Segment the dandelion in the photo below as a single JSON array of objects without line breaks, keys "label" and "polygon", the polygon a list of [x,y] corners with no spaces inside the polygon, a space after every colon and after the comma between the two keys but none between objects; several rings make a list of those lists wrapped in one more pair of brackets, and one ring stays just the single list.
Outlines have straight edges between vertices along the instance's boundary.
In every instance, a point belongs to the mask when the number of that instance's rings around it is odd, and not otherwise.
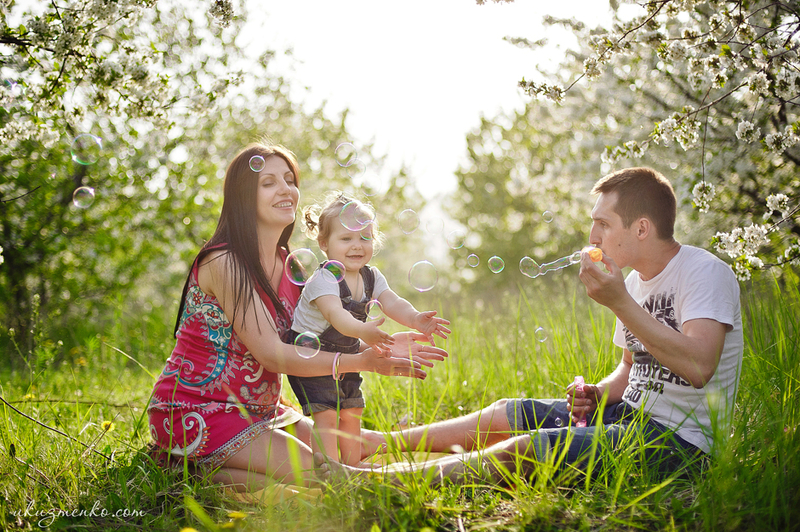
[{"label": "dandelion", "polygon": [[227,514],[230,519],[239,520],[246,519],[247,515],[241,512],[235,511],[233,511]]},{"label": "dandelion", "polygon": [[103,421],[102,426],[103,431],[105,432],[109,432],[115,429],[115,425],[113,422],[109,421]]}]

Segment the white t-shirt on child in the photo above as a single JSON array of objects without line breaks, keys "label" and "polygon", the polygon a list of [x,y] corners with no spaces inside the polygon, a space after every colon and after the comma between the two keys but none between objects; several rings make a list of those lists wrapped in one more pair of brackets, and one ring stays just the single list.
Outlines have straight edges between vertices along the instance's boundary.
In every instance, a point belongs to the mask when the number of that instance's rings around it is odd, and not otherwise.
[{"label": "white t-shirt on child", "polygon": [[687,321],[702,318],[715,320],[727,326],[723,350],[715,374],[703,388],[697,389],[656,360],[618,318],[613,343],[632,352],[633,361],[623,399],[627,403],[646,412],[656,421],[674,430],[680,437],[706,452],[710,451],[713,439],[712,427],[716,427],[725,434],[730,423],[737,391],[743,355],[743,338],[738,283],[732,270],[727,264],[703,249],[683,245],[661,273],[651,280],[643,281],[635,270],[627,276],[625,283],[629,294],[658,321],[680,332]]},{"label": "white t-shirt on child", "polygon": [[[312,332],[320,336],[330,325],[325,319],[314,301],[323,295],[333,295],[338,298],[340,294],[338,282],[333,274],[328,269],[320,268],[313,273],[304,287],[299,301],[296,307],[293,320],[292,330],[299,333]],[[387,281],[381,272],[375,267],[370,266],[375,278],[372,299],[377,299],[381,293],[389,288]],[[361,300],[366,301],[366,293]]]}]

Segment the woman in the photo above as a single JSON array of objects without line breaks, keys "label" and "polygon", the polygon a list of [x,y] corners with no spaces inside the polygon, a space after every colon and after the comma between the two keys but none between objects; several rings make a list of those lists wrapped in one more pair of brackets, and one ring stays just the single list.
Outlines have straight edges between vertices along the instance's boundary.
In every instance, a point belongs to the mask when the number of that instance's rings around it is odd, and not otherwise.
[{"label": "woman", "polygon": [[[267,478],[304,484],[313,483],[313,462],[310,447],[311,424],[297,412],[280,405],[281,373],[303,376],[337,375],[348,372],[370,371],[382,374],[426,378],[421,365],[432,366],[431,360],[442,360],[446,353],[438,348],[415,343],[424,336],[405,332],[396,335],[391,357],[383,357],[371,347],[354,356],[322,352],[310,359],[300,357],[293,346],[280,341],[289,326],[301,290],[285,276],[283,267],[298,205],[298,167],[294,154],[283,147],[254,144],[245,148],[234,158],[226,172],[223,207],[215,234],[204,246],[193,263],[184,288],[176,326],[176,346],[157,381],[148,410],[151,432],[156,445],[174,457],[218,469],[213,480],[235,485],[238,490],[262,488]],[[290,461],[290,456],[300,456],[299,472]]]}]

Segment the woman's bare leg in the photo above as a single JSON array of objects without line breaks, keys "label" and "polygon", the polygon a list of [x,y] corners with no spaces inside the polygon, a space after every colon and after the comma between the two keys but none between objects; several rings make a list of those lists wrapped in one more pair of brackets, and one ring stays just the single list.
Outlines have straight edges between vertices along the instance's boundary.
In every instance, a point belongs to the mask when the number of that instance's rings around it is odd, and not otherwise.
[{"label": "woman's bare leg", "polygon": [[268,485],[267,476],[261,473],[239,469],[226,467],[222,467],[213,476],[212,481],[231,488],[238,492],[257,491],[264,488]]},{"label": "woman's bare leg", "polygon": [[449,452],[457,445],[466,451],[470,451],[492,445],[507,439],[512,433],[507,417],[506,410],[507,399],[502,399],[479,411],[457,418],[433,423],[387,434],[371,431],[362,431],[363,442],[362,447],[362,455],[366,456],[375,453],[382,444],[392,440],[397,447],[405,451]]},{"label": "woman's bare leg", "polygon": [[501,441],[483,450],[453,455],[421,463],[396,463],[379,470],[353,467],[327,460],[322,454],[315,454],[314,460],[317,473],[323,481],[379,475],[386,481],[393,484],[402,484],[404,476],[411,474],[420,474],[429,479],[432,485],[438,485],[446,479],[455,483],[466,483],[478,481],[485,481],[499,485],[508,484],[514,477],[529,477],[535,472],[537,463],[545,460],[550,451],[548,435],[534,432]]},{"label": "woman's bare leg", "polygon": [[263,434],[226,461],[214,479],[221,482],[234,484],[237,489],[260,489],[270,478],[275,481],[308,486],[318,484],[313,469],[313,454],[307,442],[310,438],[309,422],[305,420],[285,429],[276,429]]},{"label": "woman's bare leg", "polygon": [[363,412],[363,408],[350,408],[339,411],[339,433],[338,440],[341,457],[341,463],[353,466],[358,465],[361,461],[361,419]]}]

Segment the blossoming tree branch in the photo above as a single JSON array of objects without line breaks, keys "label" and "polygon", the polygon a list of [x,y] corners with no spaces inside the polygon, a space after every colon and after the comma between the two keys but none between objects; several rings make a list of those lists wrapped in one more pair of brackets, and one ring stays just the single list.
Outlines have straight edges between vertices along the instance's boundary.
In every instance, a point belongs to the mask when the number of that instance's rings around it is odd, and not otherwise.
[{"label": "blossoming tree branch", "polygon": [[[800,8],[796,2],[735,1],[655,0],[623,3],[610,1],[614,14],[613,28],[589,28],[575,20],[548,19],[549,24],[560,24],[572,30],[580,44],[555,73],[543,73],[541,81],[522,80],[519,85],[528,95],[546,98],[566,106],[569,93],[597,84],[595,92],[613,96],[615,104],[606,109],[619,135],[619,142],[608,146],[601,157],[608,165],[642,158],[650,149],[678,144],[695,169],[676,177],[689,181],[693,202],[699,213],[707,213],[719,229],[713,239],[717,250],[730,256],[739,279],[748,279],[753,270],[788,264],[800,265],[798,174],[800,164],[798,107],[800,92],[800,63],[798,59]],[[651,121],[651,129],[624,127],[632,122],[627,112]]]}]

